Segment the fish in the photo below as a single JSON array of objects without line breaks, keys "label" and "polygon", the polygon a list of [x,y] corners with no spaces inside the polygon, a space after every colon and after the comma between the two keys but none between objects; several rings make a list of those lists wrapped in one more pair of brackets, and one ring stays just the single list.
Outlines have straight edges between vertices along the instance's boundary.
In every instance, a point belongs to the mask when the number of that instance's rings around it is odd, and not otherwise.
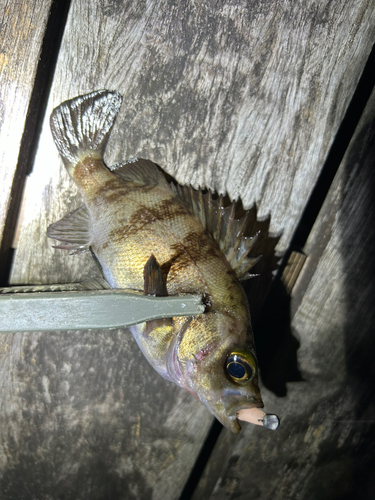
[{"label": "fish", "polygon": [[186,390],[203,403],[210,413],[233,433],[238,433],[241,427],[237,418],[241,411],[264,406],[259,387],[259,371],[248,303],[240,281],[251,276],[250,270],[259,259],[248,255],[257,238],[256,234],[251,237],[244,236],[249,220],[249,211],[239,219],[235,218],[236,202],[224,208],[223,195],[217,196],[211,191],[179,185],[151,160],[136,158],[108,167],[104,164],[103,155],[108,138],[122,103],[122,97],[117,91],[100,90],[65,101],[53,110],[50,120],[52,136],[69,174],[83,196],[84,205],[48,227],[47,236],[58,241],[56,249],[79,253],[91,250],[100,265],[107,288],[138,290],[154,296],[171,296],[181,294],[201,294],[206,311],[201,315],[154,320],[131,327],[131,332],[147,360],[161,376]]}]

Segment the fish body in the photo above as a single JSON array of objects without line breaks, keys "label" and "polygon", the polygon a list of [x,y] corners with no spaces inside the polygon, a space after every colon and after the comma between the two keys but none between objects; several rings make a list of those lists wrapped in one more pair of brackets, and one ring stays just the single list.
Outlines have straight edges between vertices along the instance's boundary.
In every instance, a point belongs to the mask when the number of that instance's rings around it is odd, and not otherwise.
[{"label": "fish body", "polygon": [[84,196],[84,206],[49,227],[48,236],[62,241],[58,248],[80,252],[91,248],[102,268],[104,278],[112,288],[140,290],[150,293],[148,275],[155,275],[154,283],[160,281],[159,294],[175,295],[182,293],[202,294],[206,307],[205,313],[199,316],[157,320],[132,327],[132,333],[149,362],[165,378],[184,388],[196,397],[226,426],[235,433],[241,429],[235,414],[241,409],[263,406],[258,385],[258,370],[248,305],[239,277],[243,276],[253,263],[245,258],[251,242],[242,237],[246,221],[234,221],[234,211],[224,211],[220,199],[215,201],[210,193],[206,194],[171,185],[159,167],[147,160],[137,159],[108,169],[102,161],[103,150],[121,103],[121,96],[116,92],[98,91],[63,103],[51,114],[51,127],[54,139],[69,173]]}]

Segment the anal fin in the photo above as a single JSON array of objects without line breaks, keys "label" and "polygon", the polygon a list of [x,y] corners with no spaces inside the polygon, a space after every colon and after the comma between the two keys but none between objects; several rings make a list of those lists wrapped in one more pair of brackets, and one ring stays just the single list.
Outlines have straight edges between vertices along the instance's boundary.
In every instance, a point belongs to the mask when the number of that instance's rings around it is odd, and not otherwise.
[{"label": "anal fin", "polygon": [[54,246],[54,248],[66,250],[70,250],[72,254],[82,253],[89,250],[91,237],[90,217],[86,207],[83,206],[67,215],[57,222],[50,225],[47,230],[47,236],[62,242],[61,244]]}]

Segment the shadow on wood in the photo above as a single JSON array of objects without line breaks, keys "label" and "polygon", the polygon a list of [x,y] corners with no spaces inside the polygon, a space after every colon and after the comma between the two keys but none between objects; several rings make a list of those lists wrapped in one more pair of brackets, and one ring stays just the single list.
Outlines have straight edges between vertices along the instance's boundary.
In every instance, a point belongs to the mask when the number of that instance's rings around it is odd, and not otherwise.
[{"label": "shadow on wood", "polygon": [[[375,444],[375,366],[374,362],[375,352],[375,311],[374,307],[375,287],[375,140],[375,95],[374,93],[372,113],[366,125],[361,130],[357,137],[357,148],[349,152],[345,174],[347,185],[351,185],[351,192],[343,208],[339,223],[342,234],[342,254],[345,272],[345,340],[346,380],[348,391],[353,407],[353,421],[349,422],[351,446],[350,452],[353,470],[353,480],[357,498],[373,498],[375,490],[375,480],[373,474],[373,464]],[[348,166],[355,166],[351,170]],[[327,460],[327,453],[323,458]]]},{"label": "shadow on wood", "polygon": [[292,335],[291,326],[290,303],[290,296],[288,295],[282,282],[278,280],[274,284],[267,300],[254,327],[254,333],[262,381],[265,386],[276,395],[280,397],[286,396],[287,392],[287,382],[296,382],[304,380],[298,368],[297,353],[300,344],[296,337]]}]

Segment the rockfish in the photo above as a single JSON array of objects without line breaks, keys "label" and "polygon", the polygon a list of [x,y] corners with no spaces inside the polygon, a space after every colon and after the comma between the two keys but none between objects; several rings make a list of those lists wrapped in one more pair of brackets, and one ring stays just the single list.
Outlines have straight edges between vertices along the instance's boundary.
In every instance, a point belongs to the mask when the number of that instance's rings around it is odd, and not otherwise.
[{"label": "rockfish", "polygon": [[149,321],[131,328],[132,333],[145,356],[158,373],[196,396],[220,422],[236,434],[240,428],[236,413],[243,409],[263,407],[258,382],[258,367],[247,299],[239,280],[245,277],[256,260],[246,257],[254,240],[244,237],[248,215],[239,220],[234,219],[234,203],[224,210],[221,196],[215,200],[210,192],[206,193],[170,183],[160,167],[148,160],[136,159],[107,168],[103,162],[103,151],[122,101],[120,93],[102,90],[64,102],[53,111],[51,117],[51,128],[54,140],[69,173],[84,197],[84,205],[48,228],[48,236],[63,242],[55,248],[72,250],[76,253],[91,249],[101,266],[105,280],[111,288],[139,290],[156,295],[201,294],[206,308],[205,313],[194,317],[177,317],[170,319]]}]

